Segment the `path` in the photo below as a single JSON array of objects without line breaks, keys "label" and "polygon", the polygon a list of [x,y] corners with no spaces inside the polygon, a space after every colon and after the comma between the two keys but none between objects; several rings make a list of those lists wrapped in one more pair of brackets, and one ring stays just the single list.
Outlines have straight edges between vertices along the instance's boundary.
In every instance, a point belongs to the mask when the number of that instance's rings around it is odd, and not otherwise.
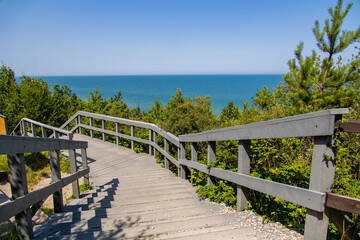
[{"label": "path", "polygon": [[141,153],[134,153],[132,150],[76,134],[75,140],[89,141],[88,156],[91,175],[91,183],[95,188],[84,195],[79,199],[71,200],[65,208],[63,213],[51,215],[45,224],[34,226],[35,238],[64,239],[271,239],[274,233],[274,228],[277,232],[276,239],[297,239],[295,233],[276,224],[262,225],[262,218],[249,211],[237,213],[222,205],[199,200],[195,192],[196,188],[192,187],[188,181],[182,180],[156,163],[154,158],[147,154]]}]

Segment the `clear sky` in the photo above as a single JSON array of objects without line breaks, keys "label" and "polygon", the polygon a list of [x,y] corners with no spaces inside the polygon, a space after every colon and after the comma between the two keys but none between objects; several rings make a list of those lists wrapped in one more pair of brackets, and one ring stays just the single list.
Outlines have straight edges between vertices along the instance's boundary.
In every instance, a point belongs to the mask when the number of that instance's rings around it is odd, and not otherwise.
[{"label": "clear sky", "polygon": [[[325,19],[330,18],[327,9],[337,4],[337,0],[245,0],[90,0],[0,0],[0,61],[14,70],[17,75],[25,74],[30,76],[45,75],[104,75],[145,74],[256,74],[285,73],[287,69],[287,61],[294,56],[293,52],[300,40],[305,42],[305,53],[309,54],[312,49],[317,49],[312,31],[316,18],[323,27]],[[354,30],[360,23],[360,0],[353,0],[354,4],[350,13],[345,20],[344,29]],[[353,51],[354,44],[350,51],[342,53],[347,58]],[[351,1],[345,0],[346,4]]]}]

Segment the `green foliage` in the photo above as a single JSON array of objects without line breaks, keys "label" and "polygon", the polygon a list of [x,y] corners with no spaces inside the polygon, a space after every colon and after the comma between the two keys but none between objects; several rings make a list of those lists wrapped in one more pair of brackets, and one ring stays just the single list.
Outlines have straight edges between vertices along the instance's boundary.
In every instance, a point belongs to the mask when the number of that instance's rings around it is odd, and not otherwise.
[{"label": "green foliage", "polygon": [[1,232],[0,234],[0,238],[3,240],[18,240],[19,238],[15,228],[15,226],[11,226],[9,230],[8,228],[6,231],[6,233]]},{"label": "green foliage", "polygon": [[91,185],[85,183],[80,185],[79,186],[79,191],[82,192],[86,191],[91,190],[93,189]]},{"label": "green foliage", "polygon": [[207,198],[215,202],[222,202],[230,206],[235,206],[236,204],[236,196],[235,191],[233,187],[229,186],[226,181],[220,180],[214,186],[204,185],[206,186],[201,186],[197,191],[199,197],[202,198]]},{"label": "green foliage", "polygon": [[47,208],[43,207],[40,208],[40,209],[43,213],[47,215],[54,214],[54,209]]},{"label": "green foliage", "polygon": [[211,102],[209,96],[201,97],[194,97],[193,100],[189,99],[185,96],[183,96],[181,90],[177,89],[175,97],[174,94],[167,104],[164,111],[164,116],[165,120],[159,124],[163,129],[172,133],[178,135],[203,131],[210,129],[214,126],[216,117],[213,114],[211,107]]}]

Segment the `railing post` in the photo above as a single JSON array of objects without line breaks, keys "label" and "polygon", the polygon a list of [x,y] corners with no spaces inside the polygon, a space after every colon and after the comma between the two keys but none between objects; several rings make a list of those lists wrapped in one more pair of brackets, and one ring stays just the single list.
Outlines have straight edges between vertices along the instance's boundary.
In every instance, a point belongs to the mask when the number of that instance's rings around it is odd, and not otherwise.
[{"label": "railing post", "polygon": [[75,132],[78,133],[79,133],[78,126],[78,122],[79,124],[78,119],[78,117],[75,117],[76,128]]},{"label": "railing post", "polygon": [[[70,149],[69,152],[69,156],[70,168],[71,174],[76,173],[77,171],[76,154],[76,153],[75,149]],[[72,183],[73,196],[75,199],[79,198],[79,185],[78,180],[77,180]]]},{"label": "railing post", "polygon": [[[214,141],[208,141],[207,156],[207,160],[208,164],[213,161],[215,160],[216,156],[216,142]],[[213,186],[215,182],[213,177],[212,177],[208,175],[207,179],[207,183],[209,186]]]},{"label": "railing post", "polygon": [[[116,133],[119,133],[119,123],[116,122],[115,129],[116,127],[115,131],[116,129]],[[120,141],[120,139],[117,135],[116,137],[116,145],[119,145]]]},{"label": "railing post", "polygon": [[[8,164],[10,179],[11,188],[12,194],[12,198],[15,199],[23,196],[28,193],[28,189],[25,168],[25,163],[24,154],[8,154]],[[21,239],[28,239],[33,238],[33,234],[31,216],[31,209],[29,208],[15,216],[15,225],[18,233]]]},{"label": "railing post", "polygon": [[149,146],[149,155],[151,155],[152,157],[153,153],[153,147],[151,146],[152,140],[152,131],[153,130],[149,129],[149,143],[150,141]]},{"label": "railing post", "polygon": [[[165,137],[164,140],[164,148],[165,152],[169,153],[169,143],[167,139]],[[164,154],[164,159],[165,169],[169,169],[169,160]]]},{"label": "railing post", "polygon": [[[102,129],[105,130],[106,130],[106,125],[105,120],[102,120]],[[102,132],[102,137],[103,141],[106,141],[106,136],[104,132]]]},{"label": "railing post", "polygon": [[[191,142],[191,161],[197,162],[198,156],[197,150],[198,152],[197,142]],[[192,170],[193,169],[189,170],[192,171]]]},{"label": "railing post", "polygon": [[[185,142],[180,142],[179,152],[179,154],[180,152],[178,161],[180,162],[180,159],[186,159],[185,150]],[[186,173],[187,167],[183,165],[180,164],[179,166],[180,174],[181,179],[186,179]]]},{"label": "railing post", "polygon": [[[134,126],[131,126],[131,136],[134,137],[135,135]],[[131,149],[134,150],[134,142],[135,141],[131,140]]]},{"label": "railing post", "polygon": [[[80,114],[78,117],[78,123],[81,124],[82,124],[82,119]],[[83,131],[82,127],[79,127],[79,134],[82,134],[83,133],[82,129]]]},{"label": "railing post", "polygon": [[41,127],[41,129],[42,137],[45,138],[47,137],[46,130],[44,127]]},{"label": "railing post", "polygon": [[[93,127],[93,118],[91,117],[89,117],[89,123],[90,127]],[[93,130],[91,128],[90,133],[90,137],[93,138],[94,136]]]},{"label": "railing post", "polygon": [[71,140],[73,140],[73,133],[69,133],[68,135],[68,139]]},{"label": "railing post", "polygon": [[70,131],[70,126],[68,124],[66,127],[67,131]]},{"label": "railing post", "polygon": [[[309,189],[320,192],[330,192],[333,182],[335,174],[335,169],[336,165],[335,154],[331,146],[332,140],[332,136],[322,136],[318,137],[315,137],[314,142],[310,180],[310,185]],[[306,218],[304,239],[311,239],[318,240],[326,239],[327,235],[328,225],[329,219],[325,212],[318,212],[307,208]]]},{"label": "railing post", "polygon": [[[249,140],[240,140],[238,143],[238,172],[244,174],[250,174],[250,149],[251,141]],[[237,188],[237,211],[241,211],[249,205],[247,203],[248,199],[248,188],[243,187],[238,185]]]},{"label": "railing post", "polygon": [[59,133],[57,131],[53,130],[54,138],[59,138]]},{"label": "railing post", "polygon": [[[82,163],[82,167],[83,169],[88,168],[87,157],[87,152],[85,148],[83,149],[81,149]],[[89,184],[89,174],[85,174],[87,175],[84,175],[84,182],[85,184]]]},{"label": "railing post", "polygon": [[35,137],[37,136],[36,132],[36,128],[35,124],[31,123],[32,134],[34,138]]},{"label": "railing post", "polygon": [[[55,182],[61,179],[61,171],[60,164],[59,151],[49,151],[49,156],[51,172],[51,181],[54,182]],[[53,196],[54,211],[55,213],[59,213],[63,211],[63,198],[62,189],[60,189],[60,190],[54,193]]]},{"label": "railing post", "polygon": [[[153,140],[156,145],[158,144],[158,136],[157,132],[154,132],[153,135],[154,140],[153,138]],[[157,151],[155,147],[154,148],[154,156],[156,159],[157,155]]]},{"label": "railing post", "polygon": [[22,136],[28,136],[27,129],[27,125],[26,121],[22,120],[22,125],[21,123],[22,127]]}]

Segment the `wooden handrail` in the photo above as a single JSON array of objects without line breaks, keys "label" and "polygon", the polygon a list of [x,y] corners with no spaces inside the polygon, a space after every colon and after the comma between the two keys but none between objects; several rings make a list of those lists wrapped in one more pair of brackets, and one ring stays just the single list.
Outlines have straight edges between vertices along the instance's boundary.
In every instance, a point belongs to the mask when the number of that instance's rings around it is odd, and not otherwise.
[{"label": "wooden handrail", "polygon": [[[76,141],[54,138],[43,138],[22,136],[4,135],[0,135],[0,154],[7,154],[8,159],[9,177],[12,193],[12,200],[0,206],[0,222],[4,221],[15,215],[17,231],[21,238],[27,239],[33,237],[31,217],[31,212],[35,212],[40,207],[42,203],[49,195],[53,194],[54,202],[54,208],[55,212],[61,212],[63,207],[62,188],[71,183],[73,188],[73,197],[79,198],[79,190],[78,179],[84,176],[84,182],[89,183],[88,178],[89,170],[87,163],[86,149],[88,146],[87,142],[81,141]],[[51,175],[52,181],[50,185],[35,191],[28,193],[24,154],[31,152],[41,152],[44,151],[49,151],[49,156]],[[71,175],[62,179],[61,176],[59,150],[69,150],[69,159],[71,171]],[[76,165],[76,149],[81,149],[82,160],[83,168],[79,171]]]},{"label": "wooden handrail", "polygon": [[73,134],[71,131],[67,131],[60,128],[55,127],[30,119],[26,118],[22,118],[11,133],[10,135],[16,135],[16,132],[20,129],[22,137],[23,136],[28,136],[27,128],[26,124],[28,123],[31,124],[31,132],[32,130],[31,136],[35,137],[36,135],[36,127],[40,127],[41,129],[41,136],[45,138],[49,136],[46,135],[46,129],[52,131],[52,134],[50,134],[49,138],[57,138],[59,133],[63,135],[66,135],[71,140],[73,136]]},{"label": "wooden handrail", "polygon": [[234,140],[268,139],[273,138],[305,137],[314,136],[323,136],[332,135],[334,131],[335,117],[340,115],[349,113],[349,109],[331,109],[294,116],[277,119],[261,122],[213,130],[193,134],[181,135],[179,137],[180,142],[194,142],[211,141]]},{"label": "wooden handrail", "polygon": [[[165,167],[169,169],[169,160],[178,168],[178,176],[185,179],[190,169],[195,169],[208,175],[208,184],[213,184],[213,178],[223,179],[237,185],[237,209],[242,210],[247,204],[248,196],[247,191],[251,189],[266,194],[303,206],[307,208],[305,232],[305,239],[326,239],[327,232],[328,218],[326,214],[326,195],[331,189],[335,173],[334,153],[331,146],[337,121],[341,120],[343,114],[347,114],[349,109],[332,109],[273,120],[191,134],[175,136],[165,131],[153,124],[85,112],[78,112],[70,119],[77,121],[72,131],[83,128],[90,130],[92,136],[92,131],[100,131],[103,135],[103,141],[106,134],[131,140],[133,149],[133,141],[149,144],[149,154],[154,155],[156,150],[165,157]],[[314,145],[309,189],[301,188],[249,176],[250,168],[250,147],[252,139],[292,138],[290,137],[314,137]],[[208,163],[216,159],[216,141],[235,140],[239,140],[238,173],[211,167],[197,162],[197,142],[208,142]],[[134,136],[134,127],[148,128],[149,132],[149,139],[142,139]],[[131,125],[131,134],[127,135],[118,132],[119,124]],[[169,141],[178,147],[178,160],[169,154]],[[191,160],[186,159],[185,148],[186,143],[191,143]],[[105,125],[106,120],[117,124],[115,132],[107,129]],[[157,144],[157,133],[164,137],[164,149]],[[98,119],[102,121],[102,128],[93,126],[93,119]],[[353,129],[354,123],[351,121],[345,124],[339,125],[344,130],[348,129],[350,123]],[[90,125],[82,124],[81,117],[89,117]],[[68,121],[61,127],[65,127],[72,121]]]}]

